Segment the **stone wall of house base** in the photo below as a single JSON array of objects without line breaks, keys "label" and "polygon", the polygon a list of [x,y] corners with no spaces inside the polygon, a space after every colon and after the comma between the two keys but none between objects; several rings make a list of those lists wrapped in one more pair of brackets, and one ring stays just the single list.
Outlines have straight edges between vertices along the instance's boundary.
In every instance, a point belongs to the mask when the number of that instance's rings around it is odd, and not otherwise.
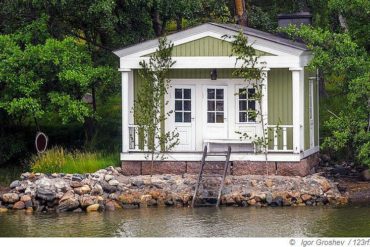
[{"label": "stone wall of house base", "polygon": [[[319,163],[318,152],[298,162],[272,162],[240,161],[233,161],[228,173],[235,176],[248,175],[269,175],[292,176],[306,176],[315,172],[315,166]],[[153,167],[151,161],[122,161],[122,173],[125,175],[145,175],[154,174],[174,174],[178,175],[187,174],[198,174],[200,169],[200,162],[188,161],[157,161],[153,163]],[[224,162],[210,162],[205,173],[214,173],[222,174]]]}]

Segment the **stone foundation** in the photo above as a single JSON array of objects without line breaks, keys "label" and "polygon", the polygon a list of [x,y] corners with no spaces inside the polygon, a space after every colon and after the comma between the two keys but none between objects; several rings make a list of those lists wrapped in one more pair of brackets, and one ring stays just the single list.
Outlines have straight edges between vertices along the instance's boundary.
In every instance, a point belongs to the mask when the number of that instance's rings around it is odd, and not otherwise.
[{"label": "stone foundation", "polygon": [[[235,161],[231,162],[231,166],[229,169],[229,174],[237,176],[248,175],[270,175],[293,176],[299,176],[303,177],[314,173],[315,166],[319,163],[318,152],[298,162],[267,162],[245,161]],[[200,169],[201,163],[192,161],[156,161],[153,165],[153,174],[174,174],[178,175],[189,174],[198,174]],[[151,172],[151,161],[122,161],[122,173],[127,176],[134,175],[149,175]],[[211,164],[205,172],[222,174],[224,162],[207,162]]]}]

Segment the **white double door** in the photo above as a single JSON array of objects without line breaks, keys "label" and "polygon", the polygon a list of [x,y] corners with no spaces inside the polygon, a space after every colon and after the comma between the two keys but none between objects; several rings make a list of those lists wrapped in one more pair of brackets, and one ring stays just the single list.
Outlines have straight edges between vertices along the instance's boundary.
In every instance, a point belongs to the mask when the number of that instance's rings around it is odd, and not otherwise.
[{"label": "white double door", "polygon": [[[179,144],[173,149],[177,151],[192,151],[196,150],[196,146],[202,146],[202,143],[195,144],[198,142],[209,139],[225,139],[228,137],[227,86],[214,86],[206,85],[202,86],[198,85],[182,85],[176,84],[171,87],[168,96],[168,104],[169,110],[173,111],[167,120],[166,124],[169,130],[175,130],[179,135]],[[199,93],[195,91],[199,89]]]}]

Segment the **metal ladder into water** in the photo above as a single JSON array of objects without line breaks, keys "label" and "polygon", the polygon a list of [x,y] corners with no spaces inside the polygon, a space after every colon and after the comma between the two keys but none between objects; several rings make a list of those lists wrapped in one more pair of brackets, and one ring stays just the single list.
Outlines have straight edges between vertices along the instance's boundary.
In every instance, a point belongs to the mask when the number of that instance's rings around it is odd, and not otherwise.
[{"label": "metal ladder into water", "polygon": [[[219,207],[220,203],[221,196],[224,185],[225,178],[229,169],[230,161],[231,148],[229,145],[226,153],[207,153],[207,146],[205,146],[204,149],[201,162],[201,168],[199,174],[198,179],[192,201],[192,207],[203,206],[214,206]],[[212,164],[208,163],[206,158],[210,156],[224,156],[225,160],[223,169],[207,169],[208,165],[212,167]],[[209,179],[214,179],[216,178],[219,182],[219,184],[215,183],[218,188],[212,188],[215,190],[207,190],[207,195],[204,196],[205,186],[204,187],[205,182],[209,181]],[[203,195],[199,195],[201,186],[203,190]],[[222,171],[222,174],[214,173],[214,171]]]}]

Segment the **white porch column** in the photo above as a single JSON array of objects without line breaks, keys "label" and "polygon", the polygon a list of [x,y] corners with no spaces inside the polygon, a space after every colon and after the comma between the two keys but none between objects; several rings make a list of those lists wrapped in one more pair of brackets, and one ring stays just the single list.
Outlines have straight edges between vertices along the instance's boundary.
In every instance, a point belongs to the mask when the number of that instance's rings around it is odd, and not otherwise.
[{"label": "white porch column", "polygon": [[123,153],[127,153],[129,149],[129,115],[130,111],[129,106],[129,75],[130,69],[120,69],[120,70],[122,74],[122,80],[121,84],[122,92],[121,94],[122,98],[122,151]]},{"label": "white porch column", "polygon": [[268,71],[271,69],[267,68],[264,68],[262,71],[262,90],[261,88],[262,97],[261,101],[262,105],[261,108],[262,112],[262,116],[264,125],[262,131],[263,131],[263,135],[265,135],[265,138],[268,138],[268,127],[267,129],[268,121]]},{"label": "white porch column", "polygon": [[290,71],[292,71],[292,99],[293,107],[292,105],[293,117],[293,153],[300,153],[301,149],[301,133],[302,121],[301,117],[302,117],[303,106],[301,107],[302,102],[301,98],[303,83],[303,79],[300,78],[303,77],[303,68],[289,68]]}]

